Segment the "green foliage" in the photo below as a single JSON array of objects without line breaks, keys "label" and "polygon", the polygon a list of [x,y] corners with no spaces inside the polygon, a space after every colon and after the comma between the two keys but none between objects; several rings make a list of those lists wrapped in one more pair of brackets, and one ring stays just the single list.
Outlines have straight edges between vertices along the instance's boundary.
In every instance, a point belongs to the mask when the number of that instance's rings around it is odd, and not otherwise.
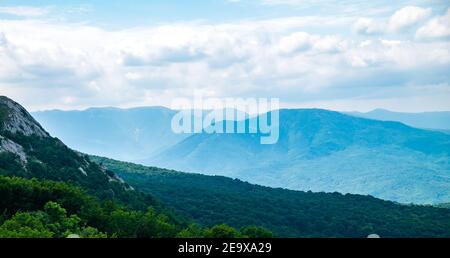
[{"label": "green foliage", "polygon": [[220,224],[220,225],[213,226],[213,227],[207,230],[206,229],[205,236],[208,238],[235,238],[240,237],[240,233],[235,229],[229,226],[224,224]]},{"label": "green foliage", "polygon": [[240,231],[237,231],[236,229],[225,224],[216,225],[210,228],[206,228],[202,227],[197,224],[190,224],[188,227],[178,233],[176,237],[183,238],[196,238],[200,237],[207,238],[270,238],[274,237],[273,233],[262,227],[250,226],[242,227]]},{"label": "green foliage", "polygon": [[[270,229],[276,236],[291,237],[365,237],[374,232],[384,237],[450,237],[450,210],[437,208],[429,206],[403,205],[366,196],[359,195],[332,193],[319,193],[295,191],[258,186],[224,177],[184,173],[151,167],[147,167],[103,158],[93,158],[121,176],[134,187],[151,194],[186,217],[191,218],[201,225],[210,227],[215,225],[224,223],[237,228],[253,225]],[[240,236],[246,235],[259,234],[263,232],[250,228],[243,228]],[[184,236],[188,237],[194,233],[198,233],[198,229],[189,227],[186,231],[179,232]]]},{"label": "green foliage", "polygon": [[[136,232],[143,226],[150,225],[153,218],[155,226],[151,232],[147,231],[145,237],[151,237],[164,236],[168,233],[159,231],[167,231],[169,227],[175,228],[174,222],[169,221],[168,216],[164,216],[153,211],[146,212],[131,210],[121,204],[109,201],[100,202],[97,198],[88,195],[85,191],[80,188],[61,183],[46,180],[28,179],[14,177],[12,178],[0,176],[0,208],[7,218],[19,211],[36,211],[43,210],[54,223],[47,224],[56,237],[60,237],[65,232],[59,228],[67,229],[82,222],[98,228],[111,235],[116,235],[120,237],[137,237]],[[67,212],[72,215],[62,221],[57,218],[64,218]],[[82,229],[88,233],[91,231],[87,227]],[[170,235],[175,235],[171,231]]]},{"label": "green foliage", "polygon": [[[51,201],[59,203],[63,207],[71,214],[80,213],[86,213],[84,216],[88,218],[91,216],[99,216],[93,212],[100,210],[100,203],[93,197],[87,195],[85,191],[78,187],[71,186],[67,184],[46,180],[28,179],[16,177],[8,177],[0,176],[0,200],[0,205],[1,211],[5,213],[6,216],[10,216],[18,211],[33,211],[42,210],[47,202]],[[90,210],[91,214],[86,212]]]},{"label": "green foliage", "polygon": [[8,152],[0,152],[0,175],[7,175],[11,176],[13,175],[22,176],[26,176],[26,174],[21,164],[18,156],[12,153]]},{"label": "green foliage", "polygon": [[76,234],[82,237],[92,237],[99,238],[106,237],[106,234],[100,232],[96,229],[91,227],[86,227],[82,225],[82,220],[76,215],[67,216],[67,211],[58,204],[54,202],[48,202],[44,207],[44,211],[28,212],[18,212],[10,219],[5,221],[0,227],[0,237],[20,238],[21,237],[46,238],[55,237],[59,238],[66,237],[71,234]]},{"label": "green foliage", "polygon": [[54,233],[47,229],[43,223],[43,214],[39,213],[23,213],[19,212],[10,219],[5,221],[0,227],[0,237],[5,238],[22,238],[26,237],[31,238],[48,238],[53,237]]},{"label": "green foliage", "polygon": [[119,237],[147,238],[160,237],[174,237],[177,232],[177,227],[168,221],[167,217],[161,214],[157,214],[151,209],[144,213],[139,211],[131,211],[119,209],[110,213],[109,217],[111,230]]},{"label": "green foliage", "polygon": [[205,236],[205,229],[196,224],[190,224],[189,226],[178,233],[177,236],[179,238],[195,238],[201,236]]},{"label": "green foliage", "polygon": [[252,226],[244,226],[246,227],[242,227],[240,231],[242,235],[243,235],[250,238],[271,238],[273,237],[273,233],[264,228],[260,227]]},{"label": "green foliage", "polygon": [[0,130],[4,129],[3,128],[3,121],[5,121],[8,115],[8,107],[2,103],[0,103]]},{"label": "green foliage", "polygon": [[209,237],[220,236],[217,229],[198,228],[194,230],[193,226],[186,227],[172,218],[171,214],[159,212],[152,208],[145,210],[134,210],[120,203],[109,200],[100,201],[98,198],[88,195],[83,189],[63,183],[46,180],[28,179],[16,177],[8,177],[0,176],[0,215],[0,237],[66,237],[71,234],[75,234],[81,237],[102,237],[139,238],[196,237]]}]

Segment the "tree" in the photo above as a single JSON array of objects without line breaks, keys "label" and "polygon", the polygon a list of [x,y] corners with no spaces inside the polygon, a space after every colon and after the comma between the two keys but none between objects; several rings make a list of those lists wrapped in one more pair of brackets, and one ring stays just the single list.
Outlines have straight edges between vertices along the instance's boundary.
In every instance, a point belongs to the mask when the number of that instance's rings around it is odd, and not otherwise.
[{"label": "tree", "polygon": [[197,238],[204,237],[205,235],[205,229],[196,224],[190,224],[189,226],[178,233],[177,236],[179,238]]},{"label": "tree", "polygon": [[247,226],[242,228],[241,228],[240,232],[243,236],[251,238],[271,238],[273,237],[273,233],[269,231],[264,228],[255,226]]},{"label": "tree", "polygon": [[54,233],[47,229],[43,223],[43,214],[39,213],[23,213],[19,212],[10,219],[4,222],[0,227],[0,237],[3,238],[49,238],[54,236]]},{"label": "tree", "polygon": [[235,229],[225,224],[219,224],[221,225],[216,225],[209,229],[205,231],[205,236],[209,238],[233,238],[240,237],[240,236],[239,232]]},{"label": "tree", "polygon": [[177,231],[176,227],[168,221],[168,217],[163,214],[157,214],[153,209],[149,209],[142,217],[141,222],[141,226],[138,232],[137,237],[149,238],[154,237],[174,237]]},{"label": "tree", "polygon": [[86,227],[81,223],[81,219],[75,215],[67,216],[67,211],[58,204],[59,203],[49,201],[44,207],[44,211],[28,212],[18,212],[10,219],[5,221],[0,227],[0,237],[8,237],[19,238],[23,237],[40,238],[46,238],[55,237],[59,238],[66,237],[71,234],[76,234],[82,237],[96,237],[94,238],[106,237],[106,234],[100,232],[96,229],[91,227]]}]

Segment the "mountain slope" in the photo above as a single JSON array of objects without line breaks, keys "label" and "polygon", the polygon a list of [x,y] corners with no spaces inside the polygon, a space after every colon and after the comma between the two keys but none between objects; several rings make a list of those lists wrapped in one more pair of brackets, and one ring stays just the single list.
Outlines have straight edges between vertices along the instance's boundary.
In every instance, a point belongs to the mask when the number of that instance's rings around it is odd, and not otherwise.
[{"label": "mountain slope", "polygon": [[450,236],[450,210],[436,208],[428,206],[401,205],[367,196],[333,193],[318,193],[294,191],[283,189],[277,189],[250,184],[239,180],[218,176],[208,176],[197,174],[193,174],[142,166],[98,157],[91,158],[104,165],[122,177],[134,187],[157,197],[165,204],[176,209],[180,213],[195,220],[204,225],[211,225],[219,223],[225,223],[237,227],[248,224],[263,226],[274,232],[277,236],[292,237],[364,237],[373,232],[385,237],[438,236]]},{"label": "mountain slope", "polygon": [[364,113],[358,112],[347,112],[347,114],[365,118],[380,120],[385,121],[395,121],[403,123],[413,127],[428,129],[446,130],[450,130],[450,112],[434,112],[412,113],[395,112],[387,110],[381,109],[376,109],[369,112]]},{"label": "mountain slope", "polygon": [[370,194],[380,198],[401,202],[434,203],[450,201],[450,136],[443,133],[416,129],[397,122],[386,122],[355,117],[335,112],[316,109],[280,110],[280,137],[278,143],[273,145],[259,145],[260,134],[199,134],[193,135],[163,152],[147,160],[146,164],[180,170],[236,177],[254,183],[275,187],[282,187],[299,190]]},{"label": "mountain slope", "polygon": [[87,190],[101,199],[110,199],[112,198],[124,201],[141,208],[157,203],[150,196],[142,195],[134,191],[120,178],[112,172],[105,169],[90,161],[88,156],[74,151],[70,149],[62,142],[59,139],[51,137],[33,118],[26,110],[17,103],[6,97],[0,96],[0,175],[9,176],[18,176],[28,178],[48,179],[50,180],[67,182],[81,187]]}]

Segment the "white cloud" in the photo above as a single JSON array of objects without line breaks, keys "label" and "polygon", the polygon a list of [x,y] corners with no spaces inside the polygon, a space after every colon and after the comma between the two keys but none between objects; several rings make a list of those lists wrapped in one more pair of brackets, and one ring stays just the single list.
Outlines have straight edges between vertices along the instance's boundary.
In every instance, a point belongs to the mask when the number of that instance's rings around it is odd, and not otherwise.
[{"label": "white cloud", "polygon": [[312,45],[314,40],[313,36],[307,33],[303,32],[296,32],[292,34],[284,37],[280,39],[279,45],[279,49],[281,53],[286,54],[291,54],[298,51],[303,51],[309,49]]},{"label": "white cloud", "polygon": [[20,6],[14,6],[8,7],[4,6],[0,6],[0,14],[7,14],[16,16],[27,17],[38,17],[43,16],[49,13],[50,9],[49,7],[43,7],[45,8],[40,7]]},{"label": "white cloud", "polygon": [[358,34],[364,34],[368,35],[379,34],[383,32],[384,28],[384,24],[382,24],[382,22],[369,18],[360,18],[354,23],[353,27],[353,31]]},{"label": "white cloud", "polygon": [[291,34],[286,36],[285,36],[280,39],[277,47],[280,54],[286,56],[290,57],[294,54],[311,50],[311,52],[316,54],[321,53],[334,53],[345,50],[348,45],[348,42],[336,36],[332,35],[320,36],[322,35],[315,35],[304,32],[295,32]]},{"label": "white cloud", "polygon": [[367,84],[383,87],[394,84],[400,87],[406,83],[415,83],[406,74],[416,75],[418,70],[433,69],[439,76],[425,75],[419,79],[424,81],[449,78],[439,72],[450,66],[449,42],[370,39],[356,39],[344,33],[319,32],[313,33],[307,29],[320,25],[327,27],[336,20],[348,27],[351,19],[340,20],[328,17],[293,17],[280,19],[217,24],[193,23],[157,25],[121,30],[107,30],[87,24],[73,24],[32,20],[0,20],[0,92],[27,103],[31,109],[54,108],[78,108],[96,105],[134,106],[139,105],[170,105],[171,98],[191,94],[193,89],[202,89],[217,97],[236,96],[277,96],[288,101],[302,99],[310,101],[318,99],[352,95],[364,90],[373,91]]},{"label": "white cloud", "polygon": [[388,30],[392,32],[396,32],[414,25],[428,17],[431,13],[431,8],[424,8],[413,6],[406,6],[399,10],[394,13],[390,18],[388,26]]},{"label": "white cloud", "polygon": [[416,37],[421,39],[434,38],[438,38],[449,37],[450,35],[450,8],[449,8],[444,16],[438,17],[432,19],[426,24],[418,29],[416,33]]},{"label": "white cloud", "polygon": [[398,10],[388,18],[379,17],[377,18],[367,18],[365,17],[357,19],[354,23],[352,28],[355,33],[363,35],[395,34],[403,32],[409,28],[413,27],[417,25],[428,17],[431,13],[431,8],[424,8],[413,6],[407,6]]}]

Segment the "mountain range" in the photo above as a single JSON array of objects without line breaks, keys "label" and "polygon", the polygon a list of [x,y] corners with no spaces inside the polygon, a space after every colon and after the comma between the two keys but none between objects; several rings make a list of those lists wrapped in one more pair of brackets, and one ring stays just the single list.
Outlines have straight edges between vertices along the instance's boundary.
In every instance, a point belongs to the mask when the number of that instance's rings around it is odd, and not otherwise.
[{"label": "mountain range", "polygon": [[286,109],[280,111],[280,139],[275,145],[259,145],[259,134],[194,134],[148,160],[147,164],[179,170],[228,176],[263,185],[299,190],[368,194],[381,198],[406,203],[432,203],[445,202],[450,199],[450,135],[438,132],[423,130],[407,126],[401,123],[374,120],[355,117],[336,112],[317,109]]},{"label": "mountain range", "polygon": [[406,113],[407,112],[395,112],[383,109],[376,109],[369,112],[364,113],[360,112],[345,112],[348,114],[356,116],[361,117],[386,121],[395,121],[403,123],[410,126],[419,128],[437,130],[441,130],[446,132],[450,132],[450,112],[446,111],[436,112]]},{"label": "mountain range", "polygon": [[[415,128],[399,122],[368,119],[359,116],[373,116],[378,113],[377,119],[394,120],[388,111],[376,111],[363,114],[348,114],[318,109],[284,109],[280,111],[280,139],[275,145],[261,145],[259,141],[261,134],[174,134],[170,129],[170,119],[176,111],[160,107],[131,109],[97,108],[83,111],[45,111],[33,113],[34,117],[44,125],[53,134],[69,144],[69,146],[87,153],[182,171],[195,172],[211,175],[224,175],[267,186],[303,190],[365,194],[404,203],[421,203],[430,204],[450,201],[450,135],[435,131]],[[447,128],[440,118],[444,119],[447,113],[416,114],[414,122],[423,121],[420,127],[443,129]]]},{"label": "mountain range", "polygon": [[171,126],[171,119],[176,112],[167,108],[159,107],[146,107],[142,108],[125,109],[111,108],[92,108],[82,111],[65,111],[55,110],[31,113],[52,135],[61,139],[69,146],[82,152],[87,153],[110,157],[122,160],[135,160],[144,159],[156,151],[172,145],[188,137],[188,134],[178,134],[172,133]]}]

